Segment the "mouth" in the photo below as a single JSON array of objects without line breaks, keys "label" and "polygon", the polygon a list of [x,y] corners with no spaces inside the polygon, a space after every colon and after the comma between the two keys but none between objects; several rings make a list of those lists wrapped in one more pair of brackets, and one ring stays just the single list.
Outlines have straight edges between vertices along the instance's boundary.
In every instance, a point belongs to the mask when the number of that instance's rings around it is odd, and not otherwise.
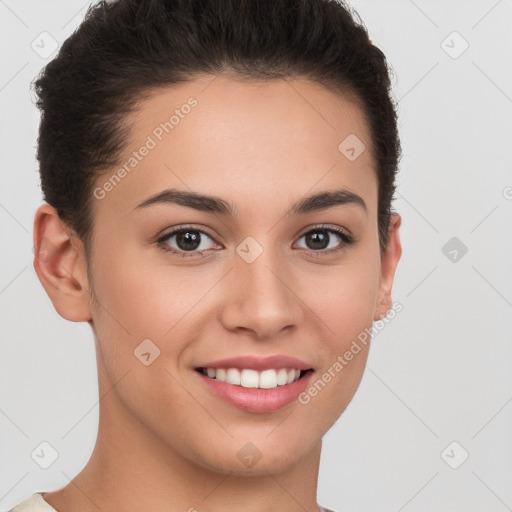
[{"label": "mouth", "polygon": [[261,389],[272,389],[289,385],[303,378],[314,370],[311,368],[304,370],[297,368],[275,368],[259,371],[247,368],[215,368],[197,367],[195,370],[210,379],[216,381],[244,388]]},{"label": "mouth", "polygon": [[261,371],[245,368],[226,368],[196,367],[194,373],[198,376],[199,382],[212,398],[220,399],[233,407],[253,413],[272,413],[282,409],[287,406],[293,406],[294,401],[298,403],[298,396],[306,390],[315,372],[312,368],[304,370],[287,367],[283,368],[267,369]]}]

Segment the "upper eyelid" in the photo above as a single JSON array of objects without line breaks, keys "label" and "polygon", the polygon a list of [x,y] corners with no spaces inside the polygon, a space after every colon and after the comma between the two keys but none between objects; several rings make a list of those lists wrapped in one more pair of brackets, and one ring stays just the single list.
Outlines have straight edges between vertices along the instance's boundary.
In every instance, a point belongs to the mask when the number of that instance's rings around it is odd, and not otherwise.
[{"label": "upper eyelid", "polygon": [[192,226],[188,226],[186,225],[182,227],[173,228],[168,232],[158,236],[157,237],[158,240],[164,240],[179,233],[183,231],[187,231],[187,230],[200,232],[205,234],[213,240],[215,240],[215,236],[203,228]]}]

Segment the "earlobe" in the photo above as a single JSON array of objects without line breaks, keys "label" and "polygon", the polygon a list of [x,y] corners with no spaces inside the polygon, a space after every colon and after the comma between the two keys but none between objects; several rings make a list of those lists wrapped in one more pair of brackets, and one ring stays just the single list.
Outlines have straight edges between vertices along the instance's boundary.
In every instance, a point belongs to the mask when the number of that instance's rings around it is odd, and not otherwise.
[{"label": "earlobe", "polygon": [[52,302],[57,312],[65,319],[76,322],[85,321],[90,321],[92,318],[89,305],[89,287],[85,255],[81,241],[73,235],[72,230],[63,223],[55,209],[45,202],[37,210],[35,215],[33,235],[34,253],[34,259],[33,263],[36,274]]},{"label": "earlobe", "polygon": [[374,317],[374,321],[384,318],[388,313],[392,306],[392,300],[391,295],[395,272],[401,256],[402,251],[399,234],[399,229],[401,225],[401,216],[397,213],[392,213],[390,221],[388,241],[384,254],[381,259],[381,273],[380,286],[378,296],[378,301]]}]

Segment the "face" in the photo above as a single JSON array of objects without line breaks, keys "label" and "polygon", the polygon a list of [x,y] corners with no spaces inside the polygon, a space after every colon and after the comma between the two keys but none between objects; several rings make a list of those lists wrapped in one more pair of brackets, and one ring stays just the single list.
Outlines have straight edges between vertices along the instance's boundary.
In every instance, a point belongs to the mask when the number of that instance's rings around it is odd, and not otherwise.
[{"label": "face", "polygon": [[[131,127],[130,144],[118,167],[98,179],[95,187],[93,249],[89,263],[95,300],[89,302],[91,323],[96,338],[100,379],[105,390],[114,387],[120,404],[137,422],[138,427],[156,435],[174,452],[208,469],[253,474],[287,469],[313,449],[347,406],[361,381],[369,345],[357,341],[360,351],[354,351],[354,341],[390,308],[390,294],[394,271],[399,258],[398,217],[394,217],[388,252],[380,259],[377,219],[377,183],[368,127],[358,107],[347,99],[307,80],[246,83],[221,77],[202,77],[188,84],[161,90],[144,100],[128,120]],[[293,372],[256,374],[270,388],[258,389],[220,382],[202,374],[198,368],[214,367],[222,380],[222,369],[238,368],[227,372],[228,377],[250,383],[259,362],[262,370],[302,367],[300,379],[286,385],[282,379],[294,379]],[[246,444],[262,457],[252,470],[242,464],[239,450]],[[223,364],[215,361],[246,356],[254,358]],[[281,359],[261,361],[273,355],[294,358],[300,362]],[[173,188],[174,194],[155,197]],[[191,193],[211,198],[188,197]],[[336,192],[328,198],[321,193]]]}]

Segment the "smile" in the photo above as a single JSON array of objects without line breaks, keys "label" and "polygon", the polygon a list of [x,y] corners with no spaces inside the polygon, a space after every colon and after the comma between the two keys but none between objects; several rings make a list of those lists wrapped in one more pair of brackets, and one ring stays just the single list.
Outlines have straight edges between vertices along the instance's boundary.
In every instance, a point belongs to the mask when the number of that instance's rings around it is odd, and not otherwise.
[{"label": "smile", "polygon": [[199,368],[198,371],[212,379],[230,384],[248,388],[271,389],[289,384],[297,380],[306,372],[299,369],[282,368],[278,369],[269,369],[261,371],[257,371],[252,369],[224,368]]},{"label": "smile", "polygon": [[268,413],[277,411],[297,400],[298,396],[307,388],[314,372],[312,369],[304,370],[298,370],[291,368],[278,368],[259,371],[251,369],[225,368],[210,368],[200,367],[194,372],[213,398],[219,398],[238,409],[242,409],[254,413]]}]

